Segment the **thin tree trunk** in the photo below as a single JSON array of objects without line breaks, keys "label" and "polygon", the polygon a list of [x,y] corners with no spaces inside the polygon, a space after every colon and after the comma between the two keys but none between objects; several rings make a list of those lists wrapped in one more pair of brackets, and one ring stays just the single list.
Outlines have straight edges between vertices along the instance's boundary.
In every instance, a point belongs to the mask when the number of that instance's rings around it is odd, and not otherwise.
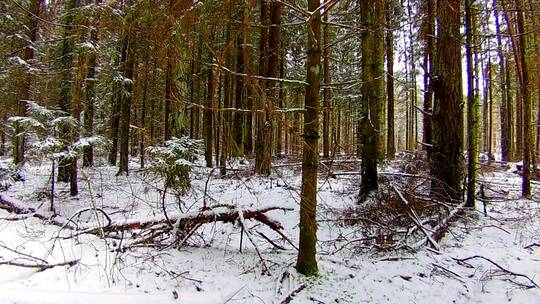
[{"label": "thin tree trunk", "polygon": [[[89,137],[94,135],[94,112],[95,108],[94,105],[96,97],[95,90],[95,85],[96,81],[95,76],[97,60],[96,61],[97,55],[95,51],[91,51],[88,56],[88,64],[87,62],[88,69],[86,74],[85,95],[84,106],[85,104],[84,117],[84,136]],[[93,166],[94,160],[93,146],[88,146],[83,148],[83,167],[89,167]],[[98,36],[97,29],[93,28],[90,33],[90,41],[92,45],[97,46],[98,40]]]},{"label": "thin tree trunk", "polygon": [[534,139],[532,131],[533,129],[531,125],[532,121],[532,109],[531,96],[529,90],[529,84],[528,63],[526,58],[527,38],[525,34],[524,13],[525,15],[523,0],[515,0],[516,4],[516,17],[517,33],[516,31],[518,45],[517,49],[518,53],[516,56],[516,65],[519,71],[518,76],[523,106],[523,164],[522,187],[522,196],[526,197],[530,197],[531,193],[530,169],[532,147],[533,147],[531,139]]},{"label": "thin tree trunk", "polygon": [[[66,116],[71,113],[72,91],[73,75],[72,71],[73,65],[73,60],[74,38],[72,37],[74,33],[74,29],[72,26],[74,18],[74,9],[79,6],[79,0],[71,0],[67,2],[66,12],[61,22],[65,25],[62,42],[61,58],[63,71],[62,70],[61,93],[59,106]],[[58,169],[58,181],[65,182],[69,182],[72,174],[72,160],[66,157],[60,159]],[[72,141],[73,131],[68,128],[70,127],[65,127],[60,132],[66,141]],[[67,144],[64,149],[67,151]]]},{"label": "thin tree trunk", "polygon": [[[257,129],[255,155],[255,172],[264,175],[270,175],[270,147],[267,146],[271,143],[270,135],[271,137],[272,124],[269,115],[269,108],[272,101],[272,83],[269,81],[260,80],[261,93],[258,99],[257,114]],[[259,63],[259,76],[268,76],[270,73],[270,58],[273,46],[271,44],[272,36],[270,26],[274,8],[274,2],[271,9],[269,0],[261,0],[261,27]]]},{"label": "thin tree trunk", "polygon": [[[242,156],[244,153],[244,134],[245,130],[244,126],[245,114],[242,112],[234,112],[234,137],[233,135],[234,142],[234,149],[230,152],[232,152],[234,156]],[[245,104],[244,95],[245,97],[244,91],[245,87],[244,82],[244,76],[237,76],[235,84],[235,109],[244,109],[244,102]],[[237,39],[236,48],[236,72],[240,74],[244,74],[244,65],[243,36],[239,35]]]},{"label": "thin tree trunk", "polygon": [[467,187],[467,194],[466,207],[475,207],[476,184],[479,166],[477,162],[479,158],[479,146],[478,142],[479,136],[479,116],[477,100],[478,100],[475,95],[474,79],[473,44],[473,38],[476,33],[475,31],[476,27],[473,23],[472,10],[472,0],[465,0],[465,14],[466,54],[467,76],[467,132],[468,142],[467,153],[468,159],[467,168],[468,172]]},{"label": "thin tree trunk", "polygon": [[432,123],[431,125],[432,117],[431,117],[433,106],[433,96],[432,81],[433,69],[434,47],[435,25],[435,0],[427,0],[425,4],[426,14],[424,28],[425,26],[424,33],[424,95],[423,108],[424,112],[423,121],[423,142],[425,145],[425,150],[427,151],[428,157],[431,153],[432,135]]},{"label": "thin tree trunk", "polygon": [[330,68],[331,52],[331,48],[330,25],[328,22],[330,12],[326,11],[324,15],[323,38],[323,77],[325,86],[323,90],[323,98],[324,96],[323,106],[323,157],[327,159],[330,155],[330,119],[332,112],[332,91],[330,87],[331,79]]},{"label": "thin tree trunk", "polygon": [[126,60],[123,67],[123,76],[127,79],[123,83],[125,95],[121,96],[120,101],[120,120],[118,136],[119,134],[119,148],[120,152],[119,169],[117,175],[129,175],[129,153],[130,131],[131,112],[132,90],[133,84],[132,82],[134,74],[134,45],[133,38],[127,34],[125,38],[126,40]]},{"label": "thin tree trunk", "polygon": [[321,58],[321,14],[317,9],[320,5],[320,0],[308,0],[308,10],[311,15],[308,24],[307,32],[308,36],[307,51],[308,55],[307,62],[307,83],[305,99],[304,135],[302,171],[302,183],[300,209],[300,228],[299,237],[300,237],[296,268],[299,273],[310,276],[317,275],[318,269],[316,258],[317,230],[316,214],[317,202],[317,174],[319,163],[318,143],[319,133],[319,118],[320,98],[319,94],[320,88]]},{"label": "thin tree trunk", "polygon": [[[37,40],[38,22],[40,12],[40,8],[42,0],[32,0],[29,5],[26,28],[29,39],[28,44],[24,49],[23,54],[23,60],[30,63],[34,58],[34,45]],[[15,132],[13,150],[13,160],[16,165],[24,162],[25,156],[25,136],[23,130],[17,122],[15,125]],[[17,115],[23,117],[27,115],[27,102],[31,97],[32,76],[29,71],[25,73],[21,93],[20,99],[17,106]],[[3,142],[5,142],[5,137],[3,137]]]},{"label": "thin tree trunk", "polygon": [[505,82],[506,94],[507,106],[508,126],[509,148],[509,161],[514,161],[516,158],[516,140],[515,131],[516,129],[514,125],[515,118],[514,107],[514,103],[512,98],[511,87],[512,68],[506,55],[504,59],[505,63]]},{"label": "thin tree trunk", "polygon": [[170,119],[172,108],[171,110],[172,104],[172,94],[174,85],[173,72],[173,64],[172,51],[170,50],[173,46],[168,46],[169,49],[167,53],[166,67],[165,78],[165,87],[164,110],[164,131],[163,135],[164,137],[164,141],[171,139],[171,131],[172,127]]},{"label": "thin tree trunk", "polygon": [[207,87],[206,106],[208,108],[204,110],[205,139],[205,154],[206,166],[210,168],[213,166],[213,144],[214,138],[213,134],[214,128],[213,102],[215,89],[214,85],[215,83],[214,77],[215,77],[213,69],[208,69],[207,76]]},{"label": "thin tree trunk", "polygon": [[488,156],[488,161],[494,160],[493,149],[493,83],[492,74],[493,67],[491,63],[491,58],[488,50],[488,67],[489,65],[488,74],[488,116],[489,114],[488,123],[488,145],[487,143],[488,148],[487,152]]},{"label": "thin tree trunk", "polygon": [[499,11],[497,5],[497,1],[493,0],[494,17],[497,43],[497,54],[499,62],[499,84],[501,93],[500,110],[500,123],[501,145],[501,160],[506,161],[510,160],[512,155],[511,132],[509,126],[512,122],[509,119],[508,113],[507,90],[505,76],[505,64],[503,54],[503,50],[499,19]]},{"label": "thin tree trunk", "polygon": [[395,133],[394,126],[395,122],[394,111],[395,104],[394,83],[394,40],[393,27],[395,23],[394,21],[393,0],[387,0],[386,21],[387,29],[385,38],[386,44],[387,77],[386,78],[387,108],[387,150],[386,157],[390,160],[394,159],[396,151],[395,144]]}]

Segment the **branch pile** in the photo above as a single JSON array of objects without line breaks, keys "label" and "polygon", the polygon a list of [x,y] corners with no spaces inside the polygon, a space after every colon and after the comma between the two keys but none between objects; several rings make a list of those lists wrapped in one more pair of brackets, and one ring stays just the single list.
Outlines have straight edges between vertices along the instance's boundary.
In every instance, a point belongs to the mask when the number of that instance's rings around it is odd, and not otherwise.
[{"label": "branch pile", "polygon": [[451,224],[464,211],[464,203],[450,200],[440,201],[434,197],[444,197],[444,195],[435,195],[432,187],[433,178],[426,174],[422,174],[423,169],[419,164],[419,172],[408,168],[409,173],[386,172],[379,177],[380,189],[375,195],[365,202],[357,206],[346,209],[332,210],[338,221],[346,225],[353,225],[360,228],[351,236],[338,240],[341,244],[335,246],[337,251],[347,248],[384,250],[410,249],[416,250],[424,246],[428,246],[437,250],[439,249],[438,241],[444,236]]}]

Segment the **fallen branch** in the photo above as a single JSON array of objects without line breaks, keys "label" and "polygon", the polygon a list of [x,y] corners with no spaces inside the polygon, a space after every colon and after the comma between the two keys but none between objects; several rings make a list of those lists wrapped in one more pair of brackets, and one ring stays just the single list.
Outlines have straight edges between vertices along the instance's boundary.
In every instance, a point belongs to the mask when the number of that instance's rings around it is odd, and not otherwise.
[{"label": "fallen branch", "polygon": [[449,269],[437,264],[433,263],[431,264],[436,268],[448,273],[452,275],[459,281],[463,283],[465,283],[462,276],[461,276],[455,272]]},{"label": "fallen branch", "polygon": [[474,259],[482,259],[492,264],[498,268],[502,271],[510,275],[524,278],[534,285],[534,287],[539,288],[540,290],[540,286],[533,280],[528,276],[524,274],[517,273],[509,270],[501,266],[492,260],[483,256],[475,255],[470,257],[459,259],[461,258],[455,258],[453,257],[451,258],[459,263],[466,263],[466,261]]},{"label": "fallen branch", "polygon": [[[271,206],[256,208],[251,208],[239,210],[232,206],[223,206],[202,211],[174,215],[170,215],[169,219],[181,226],[188,223],[199,224],[204,224],[216,222],[216,221],[229,223],[233,223],[237,221],[239,217],[239,212],[241,212],[244,219],[256,220],[266,225],[274,230],[281,230],[283,227],[280,222],[271,219],[264,213],[275,210],[289,211],[294,210],[290,207],[278,206]],[[167,219],[161,218],[155,218],[144,220],[131,220],[121,223],[112,221],[107,227],[90,227],[86,229],[86,233],[94,233],[100,230],[107,232],[118,232],[130,230],[147,229],[158,225],[167,224]]]},{"label": "fallen branch", "polygon": [[[83,234],[94,234],[100,236],[104,234],[115,233],[126,231],[151,229],[169,232],[172,228],[169,227],[169,222],[175,222],[175,227],[196,227],[206,224],[215,222],[234,223],[241,217],[245,220],[255,220],[267,226],[278,234],[295,248],[297,249],[294,244],[282,231],[283,227],[281,223],[269,217],[265,213],[275,210],[288,211],[294,210],[293,208],[285,206],[274,205],[242,209],[239,209],[234,206],[225,205],[194,212],[172,215],[167,218],[152,218],[144,220],[130,220],[122,222],[118,222],[111,219],[105,211],[101,209],[84,208],[76,212],[68,219],[58,215],[51,215],[39,213],[35,208],[28,207],[23,202],[0,193],[0,209],[4,209],[12,213],[31,216],[41,219],[60,227],[76,231],[71,237]],[[102,213],[106,220],[105,226],[87,226],[79,225],[72,220],[82,213],[89,211],[96,211]],[[160,226],[167,226],[165,230]]]},{"label": "fallen branch", "polygon": [[425,238],[437,251],[441,248],[435,240],[433,236],[428,233],[427,229],[423,226],[421,221],[418,215],[401,192],[393,185],[392,184],[393,189],[400,198],[403,203],[407,206],[408,210],[407,214],[418,228],[420,229],[425,236]]},{"label": "fallen branch", "polygon": [[244,229],[246,235],[254,247],[256,252],[260,259],[263,267],[263,274],[268,273],[266,274],[270,274],[270,271],[264,259],[261,254],[259,249],[256,243],[253,239],[251,235],[251,232],[247,228],[243,214],[241,210],[239,210],[238,213],[238,218],[241,225]]},{"label": "fallen branch", "polygon": [[[452,221],[462,212],[465,204],[465,201],[457,206],[451,211],[447,217],[443,219],[440,223],[431,229],[432,232],[431,237],[436,240],[440,240],[444,234],[450,223]],[[421,240],[410,246],[413,249],[417,249],[419,248],[428,241],[426,237]]]},{"label": "fallen branch", "polygon": [[540,244],[538,243],[533,243],[531,244],[530,244],[524,247],[524,249],[532,249],[534,247],[540,247]]},{"label": "fallen branch", "polygon": [[18,200],[10,197],[3,194],[0,194],[0,209],[2,209],[6,210],[11,213],[22,214],[31,214],[36,212],[35,208],[25,206],[25,204]]},{"label": "fallen branch", "polygon": [[304,283],[300,285],[295,289],[280,302],[280,304],[287,304],[291,302],[297,294],[307,287],[307,284]]},{"label": "fallen branch", "polygon": [[69,260],[71,261],[67,261],[59,263],[52,264],[46,263],[35,264],[29,263],[24,263],[13,261],[0,261],[0,265],[5,265],[21,267],[28,268],[38,268],[38,271],[42,271],[48,269],[56,267],[65,266],[73,266],[77,264],[80,260]]}]

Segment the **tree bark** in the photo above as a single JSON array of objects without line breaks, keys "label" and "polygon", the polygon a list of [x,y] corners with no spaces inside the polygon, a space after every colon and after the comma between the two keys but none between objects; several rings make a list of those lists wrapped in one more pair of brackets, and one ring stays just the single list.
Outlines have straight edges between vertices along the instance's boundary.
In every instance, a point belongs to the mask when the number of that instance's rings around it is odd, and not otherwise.
[{"label": "tree bark", "polygon": [[493,0],[493,11],[495,24],[497,44],[497,55],[499,62],[499,84],[501,93],[500,110],[500,125],[501,147],[501,161],[508,161],[512,159],[513,150],[512,152],[511,133],[511,129],[509,126],[512,122],[509,118],[508,112],[507,90],[505,76],[505,63],[503,53],[503,49],[500,26],[499,19],[499,11],[496,0]]},{"label": "tree bark", "polygon": [[331,53],[331,48],[330,25],[328,22],[328,20],[330,13],[329,11],[325,11],[324,18],[325,23],[323,27],[323,64],[324,68],[323,73],[323,77],[325,86],[323,90],[323,95],[324,99],[323,104],[323,157],[327,159],[330,155],[330,120],[332,113],[332,89],[329,87],[331,83],[331,73],[330,69]]},{"label": "tree bark", "polygon": [[395,23],[393,14],[394,14],[393,4],[394,6],[393,0],[387,0],[386,17],[386,25],[387,29],[385,38],[386,44],[386,53],[387,73],[386,82],[387,104],[387,150],[386,155],[387,159],[391,160],[395,158],[396,149],[395,146],[395,132],[394,128],[395,122],[395,111],[394,109],[395,105],[394,82],[394,39],[393,28]]},{"label": "tree bark", "polygon": [[[72,37],[74,33],[74,29],[72,25],[74,21],[74,14],[73,10],[79,6],[80,2],[79,0],[68,0],[65,14],[61,21],[65,26],[63,34],[61,55],[62,67],[61,93],[59,107],[64,113],[63,115],[67,116],[71,113],[72,91],[73,75],[72,71],[73,63],[74,38]],[[72,174],[72,160],[66,157],[60,159],[58,169],[58,181],[63,182],[69,182]],[[61,131],[61,136],[68,142],[72,141],[73,131],[68,127],[63,127]],[[67,144],[64,149],[67,153]]]},{"label": "tree bark", "polygon": [[460,0],[449,0],[447,1],[438,1],[436,14],[438,22],[437,47],[434,63],[433,83],[434,99],[433,124],[433,148],[431,173],[440,182],[432,183],[432,191],[442,199],[462,200],[463,162],[462,150],[463,142],[462,80],[460,29]]},{"label": "tree bark", "polygon": [[525,32],[525,20],[524,16],[525,12],[523,0],[515,0],[516,6],[516,25],[517,44],[516,65],[518,68],[518,78],[520,85],[520,89],[523,105],[523,164],[522,187],[522,196],[527,197],[531,197],[531,178],[530,176],[531,170],[530,166],[531,162],[532,142],[533,136],[531,122],[532,124],[532,116],[531,95],[529,91],[529,77],[528,64],[526,56],[527,44],[527,38]]},{"label": "tree bark", "polygon": [[304,134],[302,172],[302,183],[300,209],[300,230],[299,234],[300,240],[296,266],[297,271],[302,274],[310,276],[317,275],[318,269],[316,258],[317,228],[316,214],[317,202],[317,174],[319,163],[318,145],[319,133],[320,84],[321,62],[321,13],[318,9],[320,5],[320,0],[308,0],[308,9],[310,16],[307,28],[308,39],[307,46],[307,83],[305,99]]},{"label": "tree bark", "polygon": [[435,25],[435,0],[427,0],[425,4],[426,16],[424,27],[424,84],[424,93],[423,108],[424,112],[423,119],[423,142],[425,145],[425,149],[429,157],[431,153],[432,137],[432,122],[433,96],[432,80],[433,70],[434,47]]},{"label": "tree bark", "polygon": [[[93,49],[88,56],[86,79],[84,104],[85,108],[84,113],[84,136],[89,137],[93,136],[94,132],[94,117],[95,107],[94,105],[96,97],[95,90],[96,77],[97,54]],[[93,146],[83,147],[83,167],[89,167],[93,166],[94,160]],[[90,43],[95,47],[97,47],[98,39],[98,33],[96,28],[93,28],[90,33]]]},{"label": "tree bark", "polygon": [[362,56],[361,61],[362,66],[361,79],[362,83],[361,92],[362,97],[360,119],[361,158],[362,158],[361,168],[360,203],[369,198],[378,188],[377,163],[379,152],[379,144],[380,137],[378,133],[381,132],[380,114],[382,110],[384,102],[384,52],[380,52],[384,47],[385,1],[361,1],[360,7],[362,24],[367,27],[368,31],[363,31],[361,39]]},{"label": "tree bark", "polygon": [[134,38],[131,33],[126,33],[125,42],[126,46],[126,59],[122,67],[124,80],[122,85],[124,86],[123,90],[125,93],[120,98],[120,120],[118,136],[119,134],[119,154],[120,158],[119,163],[119,170],[117,175],[129,175],[129,152],[130,132],[131,110],[132,93],[134,70]]},{"label": "tree bark", "polygon": [[466,207],[474,207],[475,203],[476,188],[476,184],[478,172],[479,147],[478,143],[479,135],[479,116],[477,100],[475,92],[474,80],[473,43],[473,38],[476,33],[475,31],[476,27],[473,23],[472,10],[472,0],[465,0],[465,23],[466,45],[467,86],[467,135],[468,141],[467,154],[468,158],[467,167],[467,173],[468,177],[467,182],[467,194]]},{"label": "tree bark", "polygon": [[[34,58],[34,45],[37,40],[38,25],[38,21],[40,13],[40,8],[42,0],[32,0],[29,4],[26,27],[27,33],[29,40],[27,41],[28,45],[23,49],[23,60],[29,64]],[[15,125],[15,132],[13,148],[13,161],[16,165],[24,162],[25,158],[25,140],[26,142],[24,132],[17,122]],[[27,113],[27,102],[30,98],[31,94],[32,78],[30,71],[27,71],[24,76],[20,99],[17,106],[17,116],[24,117]],[[5,141],[5,137],[3,137],[4,143]]]},{"label": "tree bark", "polygon": [[[260,80],[261,93],[258,99],[257,114],[257,127],[255,157],[255,172],[264,175],[270,175],[271,156],[270,154],[271,148],[271,138],[272,122],[270,118],[270,109],[273,97],[273,83],[270,81]],[[276,6],[273,1],[271,6],[268,0],[267,0],[261,0],[261,29],[259,63],[259,76],[269,76],[277,67],[277,62],[272,62],[272,67],[269,60],[275,56],[271,53],[275,52],[276,45],[272,45],[277,43],[277,48],[279,49],[279,40],[276,41],[273,36],[277,34],[274,29],[273,18],[275,14],[274,9],[282,5]],[[281,8],[279,8],[279,17],[281,14]],[[277,33],[279,38],[279,29]]]}]

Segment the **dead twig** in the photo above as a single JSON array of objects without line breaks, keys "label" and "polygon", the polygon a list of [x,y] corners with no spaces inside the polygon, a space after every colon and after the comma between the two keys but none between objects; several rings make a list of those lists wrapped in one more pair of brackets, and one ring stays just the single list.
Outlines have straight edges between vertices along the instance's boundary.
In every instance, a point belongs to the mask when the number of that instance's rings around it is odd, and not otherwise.
[{"label": "dead twig", "polygon": [[474,255],[474,256],[463,258],[455,258],[453,257],[451,258],[459,263],[465,263],[469,260],[476,259],[481,259],[486,261],[490,263],[495,266],[503,272],[513,276],[520,277],[521,277],[529,281],[535,287],[540,289],[540,286],[533,280],[528,276],[524,274],[517,273],[509,270],[501,266],[497,263],[490,259],[479,255]]},{"label": "dead twig", "polygon": [[264,259],[261,254],[259,249],[257,245],[253,239],[249,230],[246,225],[242,211],[238,211],[238,219],[240,223],[244,228],[245,233],[248,238],[253,245],[257,254],[259,257],[261,261],[263,268],[263,273],[271,274],[270,273],[270,271]]},{"label": "dead twig", "polygon": [[67,261],[59,263],[52,264],[46,263],[48,262],[38,264],[36,263],[24,263],[13,261],[0,261],[0,265],[5,265],[21,267],[28,268],[38,268],[38,271],[44,271],[44,270],[56,267],[65,266],[73,266],[77,264],[80,260],[69,260],[71,261]]},{"label": "dead twig", "polygon": [[302,283],[295,289],[284,298],[280,303],[281,304],[286,304],[291,302],[297,294],[307,287],[307,284],[303,283]]}]

